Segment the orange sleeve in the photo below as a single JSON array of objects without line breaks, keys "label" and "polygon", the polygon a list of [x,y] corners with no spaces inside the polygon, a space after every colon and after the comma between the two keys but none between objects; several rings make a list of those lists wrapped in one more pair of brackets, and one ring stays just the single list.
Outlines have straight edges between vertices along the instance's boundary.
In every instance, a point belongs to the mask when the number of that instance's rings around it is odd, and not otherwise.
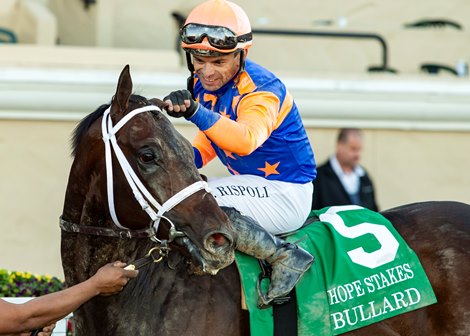
[{"label": "orange sleeve", "polygon": [[202,131],[198,131],[193,141],[193,147],[194,147],[198,150],[202,160],[202,166],[204,166],[214,158],[215,158],[216,154],[216,153],[210,142]]},{"label": "orange sleeve", "polygon": [[240,155],[249,155],[267,140],[275,127],[277,120],[280,104],[279,98],[271,92],[254,92],[244,97],[240,102],[237,109],[237,120],[235,121],[228,118],[222,117],[211,127],[203,132],[218,146],[224,150]]}]

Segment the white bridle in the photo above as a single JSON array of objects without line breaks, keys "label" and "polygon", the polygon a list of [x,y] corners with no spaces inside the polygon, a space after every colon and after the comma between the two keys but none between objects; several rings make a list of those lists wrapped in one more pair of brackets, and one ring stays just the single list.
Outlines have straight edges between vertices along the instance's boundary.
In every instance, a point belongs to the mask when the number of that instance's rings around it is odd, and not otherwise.
[{"label": "white bridle", "polygon": [[[134,110],[126,115],[113,127],[110,114],[111,106],[104,112],[102,120],[102,130],[103,140],[105,144],[105,152],[108,202],[109,210],[114,224],[121,229],[126,230],[130,230],[119,223],[116,213],[114,203],[113,177],[112,160],[112,151],[113,149],[124,174],[133,192],[135,198],[138,202],[143,210],[148,214],[152,222],[151,224],[156,234],[158,230],[161,218],[165,218],[170,224],[173,232],[177,232],[174,224],[167,218],[163,214],[168,211],[188,197],[198,191],[203,189],[210,194],[211,190],[205,181],[199,181],[192,184],[177,193],[168,199],[164,204],[160,205],[151,194],[139,179],[133,170],[119,146],[115,135],[131,118],[140,113],[151,111],[161,111],[157,106],[149,105]],[[154,235],[153,239],[160,242]],[[159,211],[155,212],[154,207]],[[154,208],[151,207],[149,201]]]}]

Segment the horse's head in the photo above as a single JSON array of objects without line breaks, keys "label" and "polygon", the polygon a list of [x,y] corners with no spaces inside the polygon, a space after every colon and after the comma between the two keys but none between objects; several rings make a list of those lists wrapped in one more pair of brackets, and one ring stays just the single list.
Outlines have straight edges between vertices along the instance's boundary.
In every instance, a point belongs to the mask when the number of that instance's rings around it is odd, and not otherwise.
[{"label": "horse's head", "polygon": [[192,146],[173,126],[161,111],[164,102],[157,99],[148,100],[132,93],[132,82],[128,65],[120,75],[116,93],[110,105],[103,105],[83,120],[74,131],[73,146],[74,161],[69,178],[63,215],[64,222],[77,223],[75,230],[79,232],[78,226],[99,227],[99,232],[117,232],[124,237],[147,233],[159,244],[168,241],[181,246],[200,263],[204,272],[212,273],[230,264],[234,256],[233,234],[227,217],[217,204],[195,166]]}]

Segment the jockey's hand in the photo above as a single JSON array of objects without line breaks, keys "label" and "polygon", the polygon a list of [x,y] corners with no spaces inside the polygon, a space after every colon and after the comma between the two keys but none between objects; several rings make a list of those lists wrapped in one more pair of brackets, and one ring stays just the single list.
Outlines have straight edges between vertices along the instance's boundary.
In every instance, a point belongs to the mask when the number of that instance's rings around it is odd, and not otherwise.
[{"label": "jockey's hand", "polygon": [[192,99],[191,93],[187,90],[177,90],[179,91],[174,91],[164,98],[163,100],[165,104],[165,109],[170,116],[178,118],[180,117],[184,117],[187,119],[193,116],[197,110],[198,106],[198,103]]}]

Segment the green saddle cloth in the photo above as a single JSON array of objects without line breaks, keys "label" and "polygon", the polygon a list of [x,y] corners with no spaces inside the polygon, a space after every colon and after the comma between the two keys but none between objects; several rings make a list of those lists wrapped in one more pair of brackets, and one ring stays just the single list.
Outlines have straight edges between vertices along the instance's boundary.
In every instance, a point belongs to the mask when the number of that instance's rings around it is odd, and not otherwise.
[{"label": "green saddle cloth", "polygon": [[[298,336],[327,335],[338,335],[401,314],[432,304],[437,301],[428,279],[416,255],[396,231],[388,220],[379,213],[357,206],[336,206],[314,211],[309,215],[319,217],[320,221],[312,224],[287,237],[287,241],[295,243],[307,250],[316,258],[314,264],[304,275],[296,287],[298,306]],[[273,334],[272,308],[261,310],[256,305],[258,296],[256,286],[257,280],[261,270],[256,259],[237,251],[236,260],[240,272],[250,318],[251,335],[269,336]]]}]

